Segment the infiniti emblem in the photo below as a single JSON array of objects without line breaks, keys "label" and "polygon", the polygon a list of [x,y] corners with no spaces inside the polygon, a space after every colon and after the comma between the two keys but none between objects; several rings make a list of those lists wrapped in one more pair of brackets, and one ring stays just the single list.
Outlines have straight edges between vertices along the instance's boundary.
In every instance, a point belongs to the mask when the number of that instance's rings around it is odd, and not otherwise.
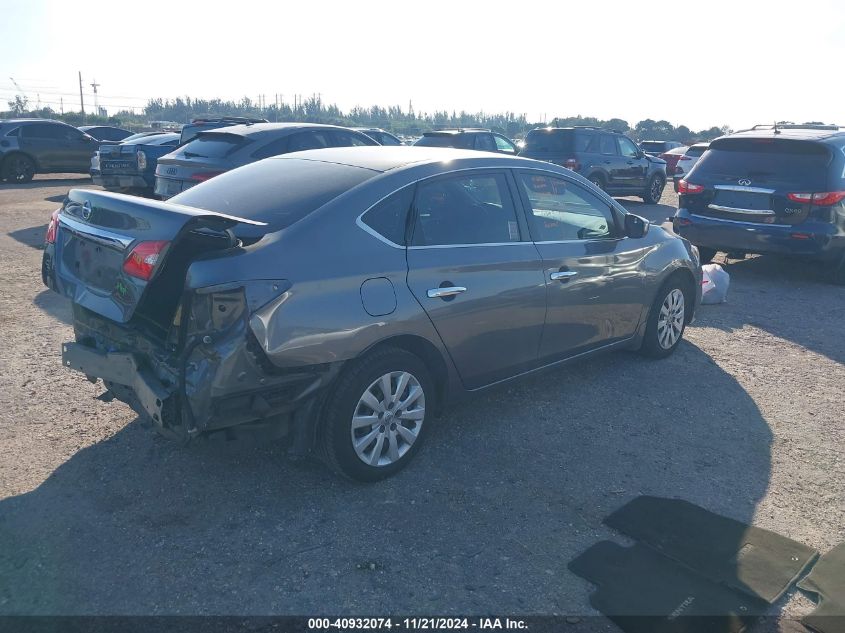
[{"label": "infiniti emblem", "polygon": [[92,208],[90,202],[86,200],[82,206],[82,215],[83,219],[88,220],[92,213]]},{"label": "infiniti emblem", "polygon": [[751,180],[749,179],[738,179],[738,184],[742,186],[750,186],[751,184]]}]

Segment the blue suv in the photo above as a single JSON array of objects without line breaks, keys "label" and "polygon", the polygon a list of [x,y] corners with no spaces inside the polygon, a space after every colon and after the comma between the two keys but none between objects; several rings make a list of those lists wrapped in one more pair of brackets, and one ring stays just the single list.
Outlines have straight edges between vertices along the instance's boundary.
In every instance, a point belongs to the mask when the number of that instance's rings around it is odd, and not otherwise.
[{"label": "blue suv", "polygon": [[673,220],[675,232],[699,247],[702,262],[710,261],[718,250],[743,255],[748,253],[789,255],[819,260],[825,264],[835,283],[845,284],[845,131],[833,126],[787,126],[756,126],[750,130],[716,139],[689,173],[679,184],[679,208]]}]

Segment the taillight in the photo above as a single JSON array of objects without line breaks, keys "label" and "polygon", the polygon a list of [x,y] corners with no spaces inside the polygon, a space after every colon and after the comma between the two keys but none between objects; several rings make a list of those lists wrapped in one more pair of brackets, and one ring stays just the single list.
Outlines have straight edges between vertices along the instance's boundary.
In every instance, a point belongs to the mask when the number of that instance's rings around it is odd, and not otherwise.
[{"label": "taillight", "polygon": [[788,193],[787,198],[792,201],[800,203],[810,203],[819,206],[830,206],[839,202],[845,199],[845,191],[839,191],[835,192],[800,193]]},{"label": "taillight", "polygon": [[58,217],[60,209],[56,209],[51,215],[51,217],[47,227],[45,238],[45,242],[50,244],[54,244],[56,240],[57,233]]},{"label": "taillight", "polygon": [[700,193],[704,190],[704,186],[691,183],[684,179],[679,182],[678,189],[678,193],[687,194],[695,194]]},{"label": "taillight", "polygon": [[571,170],[576,171],[580,169],[580,165],[576,159],[571,158],[564,161],[563,166]]},{"label": "taillight", "polygon": [[195,173],[191,175],[190,179],[198,182],[203,182],[214,177],[223,173],[223,171],[212,171],[208,172],[201,172]]},{"label": "taillight", "polygon": [[688,161],[692,160],[691,158],[686,156],[683,156],[678,159],[680,163],[680,161]]},{"label": "taillight", "polygon": [[145,170],[147,167],[147,161],[146,156],[144,152],[139,150],[136,154],[138,167],[141,170]]},{"label": "taillight", "polygon": [[141,242],[134,247],[130,254],[124,262],[123,269],[126,274],[143,280],[148,280],[152,277],[156,267],[159,262],[163,257],[164,252],[169,244],[169,241],[148,241]]}]

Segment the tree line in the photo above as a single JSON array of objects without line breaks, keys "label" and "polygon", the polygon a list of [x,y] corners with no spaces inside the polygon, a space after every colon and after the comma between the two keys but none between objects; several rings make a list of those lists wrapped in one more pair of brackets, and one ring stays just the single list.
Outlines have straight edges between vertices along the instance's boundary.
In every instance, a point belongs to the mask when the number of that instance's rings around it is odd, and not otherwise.
[{"label": "tree line", "polygon": [[531,129],[548,126],[595,126],[628,134],[639,140],[651,139],[674,140],[687,144],[698,141],[710,140],[731,131],[728,126],[716,126],[696,131],[684,125],[676,126],[665,120],[644,119],[632,126],[625,119],[613,118],[606,120],[583,116],[557,117],[548,122],[531,122],[522,114],[511,112],[496,113],[456,111],[415,112],[411,104],[406,110],[399,106],[382,107],[378,106],[363,107],[357,106],[346,112],[334,104],[325,104],[318,95],[294,103],[272,103],[268,105],[245,97],[238,101],[226,101],[219,99],[193,99],[189,97],[170,99],[150,99],[141,113],[125,110],[107,118],[89,114],[84,117],[81,112],[58,113],[48,107],[30,111],[27,99],[20,96],[8,102],[9,111],[0,113],[0,117],[27,116],[60,119],[74,125],[108,124],[138,129],[148,126],[150,121],[170,121],[184,124],[195,118],[215,116],[235,116],[263,118],[273,122],[308,122],[357,127],[379,127],[400,136],[417,136],[429,130],[453,127],[475,127],[488,128],[512,138],[521,138]]}]

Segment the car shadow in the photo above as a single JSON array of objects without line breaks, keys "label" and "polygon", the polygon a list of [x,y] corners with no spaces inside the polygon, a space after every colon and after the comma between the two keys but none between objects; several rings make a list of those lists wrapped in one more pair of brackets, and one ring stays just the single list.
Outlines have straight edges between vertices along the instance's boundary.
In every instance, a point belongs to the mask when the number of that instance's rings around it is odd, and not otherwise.
[{"label": "car shadow", "polygon": [[[296,465],[283,458],[282,445],[200,440],[183,449],[162,439],[138,420],[72,455],[33,490],[0,502],[0,614],[321,614],[405,613],[410,614],[591,614],[588,583],[567,571],[566,563],[600,539],[624,540],[600,523],[607,514],[641,493],[681,498],[749,523],[770,481],[772,432],[755,403],[736,381],[693,344],[684,342],[673,356],[657,363],[626,352],[605,356],[524,379],[460,404],[432,422],[427,444],[411,466],[386,482],[360,486],[337,478],[312,461]],[[126,415],[124,404],[86,403],[93,416]]]},{"label": "car shadow", "polygon": [[37,294],[33,300],[33,304],[48,315],[64,324],[69,325],[73,325],[72,305],[70,301],[65,297],[51,290],[45,288]]},{"label": "car shadow", "polygon": [[725,253],[719,253],[713,263],[721,264],[731,277],[727,302],[708,312],[707,324],[729,332],[747,326],[752,326],[825,356],[839,363],[845,364],[845,336],[830,336],[831,329],[817,327],[812,315],[822,315],[832,323],[845,323],[845,287],[836,286],[827,281],[825,267],[819,263],[769,256],[755,256],[741,260],[727,259]]},{"label": "car shadow", "polygon": [[28,183],[14,183],[0,182],[0,191],[6,190],[29,189],[34,189],[53,186],[68,186],[89,184],[93,184],[90,177],[80,176],[75,175],[67,178],[55,178],[51,177],[41,178],[37,177]]},{"label": "car shadow", "polygon": [[8,235],[17,241],[27,246],[40,250],[44,249],[45,236],[48,225],[46,223],[42,225],[34,227],[30,227],[9,232]]}]

